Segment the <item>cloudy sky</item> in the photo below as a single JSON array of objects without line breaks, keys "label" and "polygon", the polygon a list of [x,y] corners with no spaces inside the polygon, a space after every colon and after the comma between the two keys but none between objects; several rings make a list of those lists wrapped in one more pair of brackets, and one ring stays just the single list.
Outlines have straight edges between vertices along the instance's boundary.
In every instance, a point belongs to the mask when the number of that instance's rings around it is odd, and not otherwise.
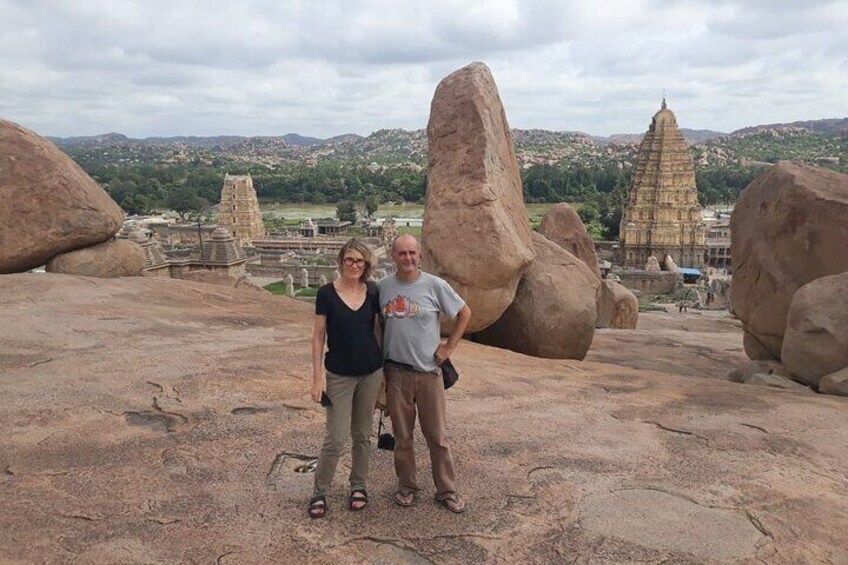
[{"label": "cloudy sky", "polygon": [[365,135],[382,128],[425,128],[434,89],[442,77],[474,60],[484,61],[493,70],[511,127],[582,131],[599,135],[643,132],[659,106],[664,88],[681,127],[729,131],[751,125],[848,115],[848,0],[700,0],[682,1],[642,0],[232,0],[0,0],[0,115],[45,135],[85,135],[116,131],[135,137],[162,135],[279,135],[292,132],[321,137],[353,132]]}]

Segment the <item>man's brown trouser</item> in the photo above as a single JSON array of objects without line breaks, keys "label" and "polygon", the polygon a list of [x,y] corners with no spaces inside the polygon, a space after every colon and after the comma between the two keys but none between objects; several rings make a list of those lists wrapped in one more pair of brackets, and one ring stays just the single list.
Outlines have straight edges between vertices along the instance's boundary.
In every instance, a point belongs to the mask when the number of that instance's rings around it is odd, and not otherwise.
[{"label": "man's brown trouser", "polygon": [[440,374],[419,372],[401,367],[388,361],[384,368],[387,386],[387,402],[395,438],[394,457],[395,469],[401,489],[418,490],[413,439],[413,434],[417,407],[421,430],[429,447],[433,478],[437,491],[436,496],[440,499],[456,492],[454,467],[446,438],[445,398],[442,378]]}]

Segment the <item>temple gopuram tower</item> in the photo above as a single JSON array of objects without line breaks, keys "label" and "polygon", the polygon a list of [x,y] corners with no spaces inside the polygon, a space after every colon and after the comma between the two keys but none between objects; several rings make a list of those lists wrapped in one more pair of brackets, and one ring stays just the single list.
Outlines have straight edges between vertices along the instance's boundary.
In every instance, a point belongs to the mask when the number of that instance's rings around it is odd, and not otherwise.
[{"label": "temple gopuram tower", "polygon": [[256,193],[253,186],[252,177],[248,175],[232,175],[226,174],[224,181],[219,208],[218,225],[226,228],[242,247],[252,246],[253,240],[264,239],[266,234],[260,211]]},{"label": "temple gopuram tower", "polygon": [[668,254],[679,267],[704,268],[705,228],[698,203],[693,160],[687,144],[679,130],[674,113],[668,109],[664,97],[661,109],[652,117],[652,122],[639,147],[633,177],[620,227],[623,264],[628,267],[643,268],[650,256],[655,256],[661,263]]}]

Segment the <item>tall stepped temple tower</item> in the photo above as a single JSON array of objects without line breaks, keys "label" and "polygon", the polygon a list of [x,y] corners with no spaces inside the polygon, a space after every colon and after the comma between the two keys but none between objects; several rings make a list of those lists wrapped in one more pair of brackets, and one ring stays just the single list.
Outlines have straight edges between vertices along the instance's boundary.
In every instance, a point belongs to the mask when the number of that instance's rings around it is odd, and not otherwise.
[{"label": "tall stepped temple tower", "polygon": [[664,97],[661,109],[653,116],[651,124],[640,145],[634,170],[634,174],[620,228],[623,261],[626,267],[644,268],[649,256],[654,256],[661,262],[668,254],[679,267],[704,268],[705,228],[698,203],[693,161],[688,145],[679,130],[674,113],[667,107]]},{"label": "tall stepped temple tower", "polygon": [[226,228],[241,246],[253,246],[253,240],[264,239],[266,234],[260,211],[256,193],[253,186],[252,177],[248,175],[227,175],[225,177],[220,199],[218,225]]}]

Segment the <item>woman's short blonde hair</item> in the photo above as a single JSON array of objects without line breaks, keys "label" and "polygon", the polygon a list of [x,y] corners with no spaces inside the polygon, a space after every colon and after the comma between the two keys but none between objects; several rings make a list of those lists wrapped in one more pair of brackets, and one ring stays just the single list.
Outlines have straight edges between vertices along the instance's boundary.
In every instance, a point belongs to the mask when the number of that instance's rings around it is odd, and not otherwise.
[{"label": "woman's short blonde hair", "polygon": [[338,265],[341,272],[346,254],[351,250],[360,253],[365,261],[365,265],[360,280],[364,282],[370,279],[372,272],[375,258],[370,246],[358,239],[352,238],[343,245],[338,254]]}]

